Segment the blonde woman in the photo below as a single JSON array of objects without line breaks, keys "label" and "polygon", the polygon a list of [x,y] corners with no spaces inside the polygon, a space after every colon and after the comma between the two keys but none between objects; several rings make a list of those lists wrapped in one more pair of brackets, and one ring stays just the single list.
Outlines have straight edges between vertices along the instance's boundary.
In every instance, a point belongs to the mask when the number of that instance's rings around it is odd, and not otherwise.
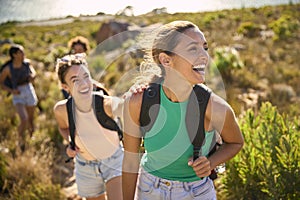
[{"label": "blonde woman", "polygon": [[[190,97],[194,91],[194,87],[206,88],[202,84],[205,80],[205,69],[208,64],[209,57],[207,52],[208,44],[204,35],[195,24],[188,21],[175,21],[162,26],[155,37],[151,51],[150,59],[146,60],[142,66],[148,70],[143,72],[149,84],[156,83],[160,85],[158,90],[149,92],[149,96],[160,95],[159,109],[155,117],[150,115],[152,126],[149,130],[141,125],[143,116],[142,112],[145,98],[143,93],[139,93],[126,98],[124,109],[124,147],[125,151],[123,165],[123,196],[125,200],[147,200],[170,199],[178,200],[207,199],[212,200],[217,198],[213,183],[209,176],[214,168],[232,158],[241,150],[244,141],[233,110],[222,98],[211,92],[207,104],[206,111],[202,119],[196,110],[187,114]],[[198,123],[201,119],[204,123],[205,136],[197,156],[193,160],[193,146],[189,137],[190,124]],[[216,134],[221,136],[223,143],[221,147],[211,155],[209,155],[210,146],[214,143],[213,139]],[[141,137],[144,137],[144,144],[145,152],[140,160],[140,154]],[[184,120],[188,116],[188,121]]]}]

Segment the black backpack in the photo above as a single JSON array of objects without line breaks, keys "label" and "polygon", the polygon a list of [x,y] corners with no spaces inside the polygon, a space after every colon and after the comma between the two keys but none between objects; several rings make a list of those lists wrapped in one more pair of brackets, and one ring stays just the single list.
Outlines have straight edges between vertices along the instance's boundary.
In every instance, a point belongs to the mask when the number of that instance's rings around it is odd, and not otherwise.
[{"label": "black backpack", "polygon": [[[187,129],[191,143],[193,144],[193,158],[194,160],[198,158],[203,142],[205,138],[204,120],[206,108],[211,94],[211,90],[203,85],[195,85],[191,94],[189,100],[187,107],[186,118],[185,117]],[[143,96],[140,117],[141,132],[145,138],[145,133],[149,131],[152,127],[156,119],[159,112],[159,106],[152,106],[160,103],[160,92],[161,84],[157,83],[151,83],[148,88],[144,91]],[[217,148],[220,144],[216,143],[211,150],[208,155],[209,156],[215,152]],[[217,178],[216,170],[212,170],[210,177],[213,180]],[[198,118],[200,120],[194,120]]]},{"label": "black backpack", "polygon": [[[10,71],[11,75],[11,78],[7,77],[6,78],[4,81],[4,85],[12,89],[16,89],[17,87],[17,80],[15,80],[15,76],[14,74],[15,72],[13,66],[12,61],[9,61],[7,62],[1,66],[0,73],[1,73],[6,66],[9,66]],[[23,66],[24,64],[27,68],[28,73],[30,73],[30,69],[29,67],[30,63],[28,62],[23,62]]]},{"label": "black backpack", "polygon": [[[98,121],[103,127],[113,131],[117,131],[120,141],[123,137],[123,133],[120,127],[117,122],[106,114],[104,110],[103,103],[104,97],[97,94],[93,94],[94,106],[95,106],[94,111],[95,114]],[[71,139],[70,144],[71,149],[75,150],[76,145],[75,142],[75,128],[76,130],[75,124],[73,110],[74,112],[73,98],[71,97],[70,96],[66,103],[67,109],[69,126],[70,138]],[[69,162],[72,158],[70,158],[65,162]]]}]

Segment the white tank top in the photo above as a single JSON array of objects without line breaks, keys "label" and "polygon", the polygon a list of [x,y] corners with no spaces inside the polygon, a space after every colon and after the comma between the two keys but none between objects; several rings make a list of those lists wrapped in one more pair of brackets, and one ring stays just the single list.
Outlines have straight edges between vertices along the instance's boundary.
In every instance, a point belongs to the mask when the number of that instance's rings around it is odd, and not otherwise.
[{"label": "white tank top", "polygon": [[80,148],[80,152],[81,156],[87,160],[98,160],[107,158],[111,156],[119,147],[120,143],[117,131],[113,131],[103,128],[98,122],[93,110],[89,111],[91,112],[84,113],[75,108],[75,112],[76,114],[75,118],[76,122],[76,134],[75,141],[76,145]]}]

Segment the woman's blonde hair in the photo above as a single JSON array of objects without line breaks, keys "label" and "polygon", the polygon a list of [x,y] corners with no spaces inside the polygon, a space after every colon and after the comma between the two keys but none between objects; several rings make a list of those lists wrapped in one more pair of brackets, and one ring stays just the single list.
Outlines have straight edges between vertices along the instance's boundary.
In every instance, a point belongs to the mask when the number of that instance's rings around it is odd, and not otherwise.
[{"label": "woman's blonde hair", "polygon": [[151,50],[145,51],[146,53],[144,60],[140,65],[140,75],[136,79],[135,84],[144,84],[157,81],[157,79],[165,77],[165,71],[159,60],[159,53],[165,53],[171,56],[175,54],[173,50],[178,44],[183,33],[187,30],[193,28],[199,28],[195,24],[189,21],[174,21],[160,27],[153,41],[152,45]]}]

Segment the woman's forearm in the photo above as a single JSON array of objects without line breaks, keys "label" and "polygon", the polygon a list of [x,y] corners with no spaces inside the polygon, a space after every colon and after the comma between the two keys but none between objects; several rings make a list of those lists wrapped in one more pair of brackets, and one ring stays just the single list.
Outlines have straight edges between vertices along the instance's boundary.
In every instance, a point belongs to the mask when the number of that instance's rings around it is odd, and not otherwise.
[{"label": "woman's forearm", "polygon": [[211,168],[213,169],[217,166],[229,160],[233,157],[242,149],[243,145],[243,143],[223,143],[216,152],[209,157]]},{"label": "woman's forearm", "polygon": [[126,200],[133,200],[134,198],[136,187],[137,180],[139,168],[139,155],[136,153],[130,153],[125,151],[123,163],[122,176],[122,183],[123,199]]}]

